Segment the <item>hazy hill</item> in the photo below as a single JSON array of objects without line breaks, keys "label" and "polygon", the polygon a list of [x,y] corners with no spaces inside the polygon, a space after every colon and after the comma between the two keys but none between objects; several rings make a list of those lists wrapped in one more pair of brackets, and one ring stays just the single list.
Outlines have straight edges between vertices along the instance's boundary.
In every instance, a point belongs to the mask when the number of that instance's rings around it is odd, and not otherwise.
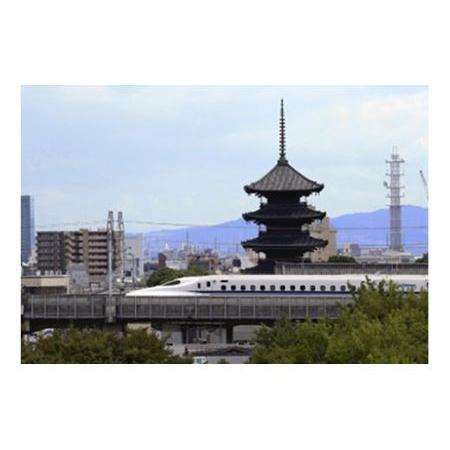
[{"label": "hazy hill", "polygon": [[[389,208],[383,208],[372,212],[348,214],[336,217],[331,219],[333,226],[338,230],[337,237],[338,245],[348,242],[354,242],[362,245],[385,246],[389,240]],[[427,250],[428,244],[428,209],[426,208],[409,205],[402,206],[402,219],[403,235],[402,237],[405,249],[415,254],[421,254]],[[426,227],[424,228],[412,228],[414,227]]]},{"label": "hazy hill", "polygon": [[[190,245],[196,245],[202,248],[215,248],[227,253],[234,254],[237,250],[242,251],[239,243],[243,240],[256,236],[257,232],[257,226],[246,223],[242,218],[220,224],[214,227],[201,227],[165,230],[150,232],[145,235],[146,247],[153,254],[163,250],[166,244],[172,248],[178,248],[189,240]],[[389,236],[389,212],[388,207],[370,212],[347,214],[330,219],[337,232],[337,238],[338,246],[346,242],[358,243],[365,246],[386,246]],[[428,227],[428,208],[406,205],[402,209],[403,241],[406,249],[418,255],[428,250],[428,228],[411,228],[414,227]]]}]

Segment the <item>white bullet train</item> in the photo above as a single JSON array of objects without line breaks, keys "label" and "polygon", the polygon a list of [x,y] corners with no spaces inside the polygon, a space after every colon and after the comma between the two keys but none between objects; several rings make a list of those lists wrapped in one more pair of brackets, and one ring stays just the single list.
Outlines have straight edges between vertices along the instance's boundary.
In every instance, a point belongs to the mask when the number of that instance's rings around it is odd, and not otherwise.
[{"label": "white bullet train", "polygon": [[422,275],[354,274],[334,275],[225,275],[214,275],[179,278],[158,286],[131,291],[125,296],[132,297],[197,296],[231,295],[235,296],[246,295],[312,295],[349,295],[351,287],[358,288],[367,277],[375,283],[391,280],[405,290],[410,290],[417,293],[424,289],[428,289],[428,275]]}]

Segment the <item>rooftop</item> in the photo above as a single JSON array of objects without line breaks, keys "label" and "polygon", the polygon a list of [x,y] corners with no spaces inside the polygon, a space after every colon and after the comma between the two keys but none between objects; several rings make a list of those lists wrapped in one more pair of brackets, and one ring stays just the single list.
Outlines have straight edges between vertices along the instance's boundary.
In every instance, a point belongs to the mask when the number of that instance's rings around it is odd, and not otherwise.
[{"label": "rooftop", "polygon": [[274,167],[264,176],[259,180],[244,187],[244,190],[248,193],[257,193],[285,191],[304,193],[319,192],[323,189],[324,185],[311,180],[300,173],[286,162],[281,161],[281,158]]}]

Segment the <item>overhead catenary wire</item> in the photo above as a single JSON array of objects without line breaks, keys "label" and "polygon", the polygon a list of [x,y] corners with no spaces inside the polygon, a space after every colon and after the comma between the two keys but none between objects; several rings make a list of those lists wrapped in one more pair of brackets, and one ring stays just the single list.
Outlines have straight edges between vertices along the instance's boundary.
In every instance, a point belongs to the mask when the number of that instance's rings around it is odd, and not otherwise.
[{"label": "overhead catenary wire", "polygon": [[[249,226],[235,225],[209,224],[177,223],[171,222],[140,221],[127,220],[127,224],[144,225],[178,227],[201,228],[237,229],[244,229],[249,231],[258,227],[256,225],[247,225]],[[63,223],[41,224],[37,225],[36,228],[46,228],[90,225],[92,226],[105,223],[105,221],[99,220],[84,222],[69,222]],[[332,225],[332,227],[338,231],[357,230],[388,230],[392,228],[388,226],[376,226],[354,227],[337,227]],[[400,229],[427,229],[428,225],[422,225],[401,226]],[[286,229],[286,226],[281,229]]]}]

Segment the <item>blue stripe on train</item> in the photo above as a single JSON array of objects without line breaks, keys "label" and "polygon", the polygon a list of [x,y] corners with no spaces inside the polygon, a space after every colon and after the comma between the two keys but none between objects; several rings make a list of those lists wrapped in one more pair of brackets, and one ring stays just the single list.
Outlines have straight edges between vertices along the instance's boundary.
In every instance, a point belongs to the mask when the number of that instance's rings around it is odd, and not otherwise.
[{"label": "blue stripe on train", "polygon": [[321,295],[325,294],[338,295],[348,295],[352,293],[348,290],[344,291],[300,291],[276,291],[268,290],[264,291],[254,290],[244,290],[246,291],[238,290],[198,290],[189,292],[197,292],[205,294],[234,294],[265,295],[296,295],[300,294],[305,295]]},{"label": "blue stripe on train", "polygon": [[[351,291],[348,290],[344,291],[294,291],[273,291],[269,290],[263,291],[253,290],[255,291],[248,290],[244,291],[238,290],[233,291],[231,290],[198,290],[200,291],[194,290],[196,291],[188,291],[194,293],[196,292],[204,294],[219,294],[223,295],[228,294],[233,295],[240,294],[255,295],[310,295],[314,296],[321,295],[351,295]],[[418,294],[420,292],[415,290],[414,293]]]}]

